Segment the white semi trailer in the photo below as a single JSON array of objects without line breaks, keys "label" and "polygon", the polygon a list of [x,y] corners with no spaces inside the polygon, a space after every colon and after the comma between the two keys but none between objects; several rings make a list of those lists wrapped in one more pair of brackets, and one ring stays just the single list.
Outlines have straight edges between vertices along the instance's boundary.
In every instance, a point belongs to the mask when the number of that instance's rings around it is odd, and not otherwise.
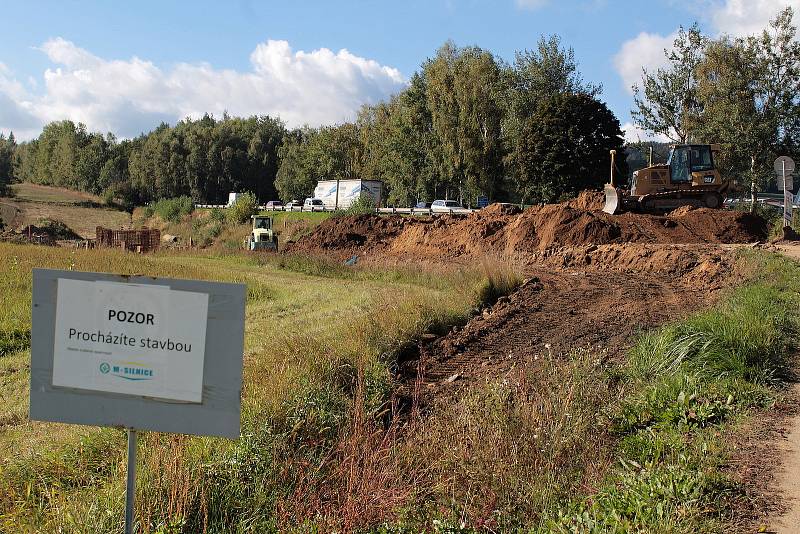
[{"label": "white semi trailer", "polygon": [[326,208],[335,209],[347,209],[357,199],[362,196],[369,196],[377,207],[381,205],[382,197],[382,182],[373,180],[347,179],[349,180],[320,180],[317,185],[314,191],[314,198],[321,199]]}]

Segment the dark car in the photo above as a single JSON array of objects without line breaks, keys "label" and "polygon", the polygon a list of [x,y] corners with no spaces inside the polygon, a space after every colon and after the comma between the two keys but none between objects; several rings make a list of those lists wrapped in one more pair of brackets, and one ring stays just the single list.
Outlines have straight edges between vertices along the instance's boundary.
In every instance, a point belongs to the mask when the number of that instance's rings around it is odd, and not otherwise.
[{"label": "dark car", "polygon": [[429,202],[419,202],[415,205],[415,209],[430,209],[431,207],[431,203]]}]

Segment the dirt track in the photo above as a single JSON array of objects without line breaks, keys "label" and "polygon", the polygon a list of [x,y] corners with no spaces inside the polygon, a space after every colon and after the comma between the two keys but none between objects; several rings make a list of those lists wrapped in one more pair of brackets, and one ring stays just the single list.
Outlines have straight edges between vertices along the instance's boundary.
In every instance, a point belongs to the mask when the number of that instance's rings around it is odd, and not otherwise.
[{"label": "dirt track", "polygon": [[[446,336],[421,343],[417,353],[409,353],[401,364],[400,373],[405,386],[401,388],[401,396],[410,395],[421,384],[420,399],[422,403],[475,381],[501,378],[516,365],[547,354],[564,355],[576,349],[586,348],[603,358],[620,359],[638,332],[668,322],[713,303],[720,289],[735,277],[729,252],[714,246],[666,247],[694,260],[682,264],[662,264],[660,269],[644,272],[594,267],[554,269],[534,265],[526,269],[527,282],[516,291],[474,317],[462,328],[456,328]],[[603,255],[604,250],[599,248],[593,254]],[[705,277],[705,283],[697,283],[700,276]]]}]

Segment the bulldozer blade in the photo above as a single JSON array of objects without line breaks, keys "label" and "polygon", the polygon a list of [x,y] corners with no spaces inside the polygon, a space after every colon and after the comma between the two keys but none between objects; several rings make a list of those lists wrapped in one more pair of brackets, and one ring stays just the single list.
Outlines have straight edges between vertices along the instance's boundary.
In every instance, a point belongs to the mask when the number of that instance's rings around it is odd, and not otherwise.
[{"label": "bulldozer blade", "polygon": [[602,211],[613,215],[621,212],[621,204],[620,195],[617,189],[609,184],[606,184],[604,189],[605,195],[605,204]]},{"label": "bulldozer blade", "polygon": [[261,242],[250,242],[250,250],[264,250],[277,251],[277,243],[270,241],[265,242],[259,241]]}]

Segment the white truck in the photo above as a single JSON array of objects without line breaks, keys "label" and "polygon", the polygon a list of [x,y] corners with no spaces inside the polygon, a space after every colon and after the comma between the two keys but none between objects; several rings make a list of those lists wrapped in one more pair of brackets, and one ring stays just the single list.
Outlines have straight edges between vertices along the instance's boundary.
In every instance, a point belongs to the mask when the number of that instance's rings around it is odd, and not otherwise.
[{"label": "white truck", "polygon": [[337,180],[320,180],[315,188],[313,198],[317,199],[321,199],[326,209],[347,209],[354,201],[362,196],[367,196],[371,198],[376,207],[381,206],[382,196],[382,181],[372,180],[348,179],[346,180],[339,180],[337,185]]}]

